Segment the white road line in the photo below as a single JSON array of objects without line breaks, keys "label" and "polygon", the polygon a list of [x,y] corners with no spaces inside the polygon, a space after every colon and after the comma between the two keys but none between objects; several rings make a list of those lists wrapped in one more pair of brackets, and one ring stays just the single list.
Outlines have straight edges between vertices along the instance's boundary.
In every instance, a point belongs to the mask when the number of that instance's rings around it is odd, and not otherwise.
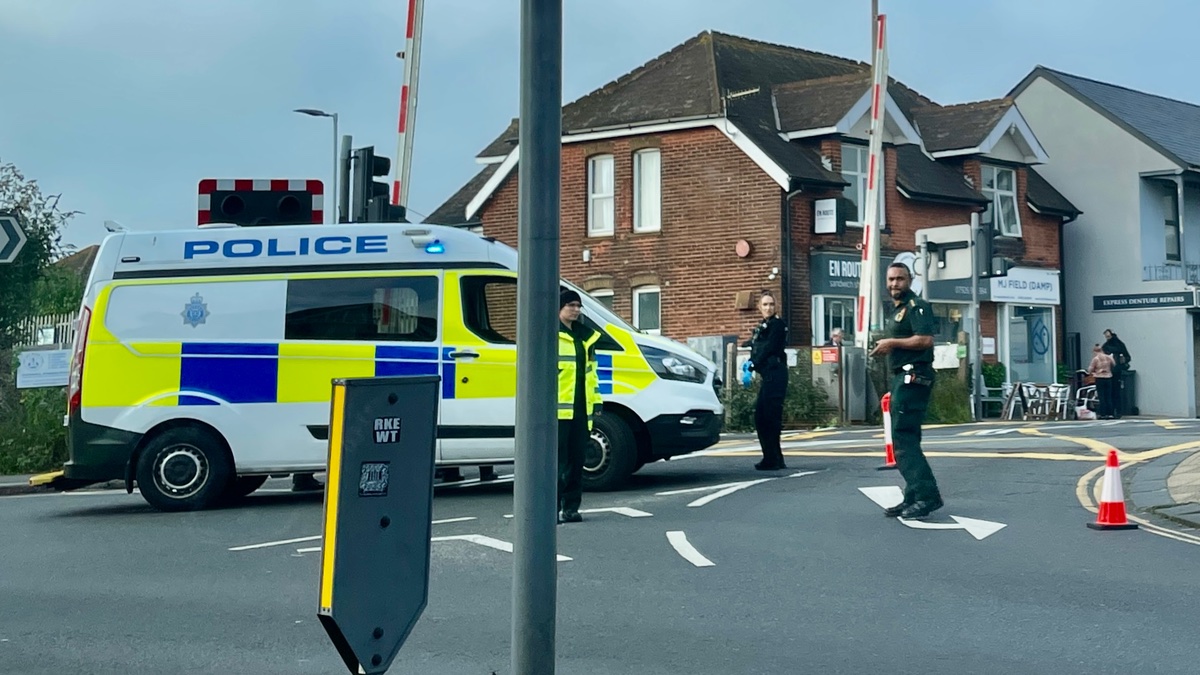
[{"label": "white road line", "polygon": [[[226,550],[234,552],[265,548],[322,539],[322,535],[316,535],[291,539],[267,542],[256,544],[233,547]],[[459,517],[432,521],[432,524],[442,524],[467,521],[476,520],[476,517]],[[320,551],[319,547],[315,549],[305,549],[299,551],[304,552]]]},{"label": "white road line", "polygon": [[271,547],[303,542],[317,540],[321,539],[322,535],[304,537],[260,543],[256,544],[232,547],[226,550],[233,551],[241,551]]},{"label": "white road line", "polygon": [[703,567],[714,566],[715,564],[701,554],[690,544],[684,532],[680,531],[668,531],[666,534],[669,542],[679,555],[697,567]]},{"label": "white road line", "polygon": [[311,547],[309,548],[298,548],[296,552],[302,554],[307,553],[319,552],[323,549],[320,547]]}]

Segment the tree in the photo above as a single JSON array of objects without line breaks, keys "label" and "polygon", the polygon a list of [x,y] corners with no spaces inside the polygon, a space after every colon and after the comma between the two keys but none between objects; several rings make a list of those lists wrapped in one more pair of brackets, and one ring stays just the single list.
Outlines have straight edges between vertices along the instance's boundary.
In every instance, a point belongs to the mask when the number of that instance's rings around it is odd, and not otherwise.
[{"label": "tree", "polygon": [[58,206],[60,195],[44,195],[36,181],[27,179],[13,164],[0,162],[0,209],[15,211],[22,220],[27,240],[23,249],[12,263],[0,265],[0,352],[11,350],[18,338],[18,327],[22,322],[38,313],[37,300],[39,296],[53,295],[58,282],[46,272],[51,262],[66,251],[61,242],[61,232],[67,221],[78,213],[61,211]]}]

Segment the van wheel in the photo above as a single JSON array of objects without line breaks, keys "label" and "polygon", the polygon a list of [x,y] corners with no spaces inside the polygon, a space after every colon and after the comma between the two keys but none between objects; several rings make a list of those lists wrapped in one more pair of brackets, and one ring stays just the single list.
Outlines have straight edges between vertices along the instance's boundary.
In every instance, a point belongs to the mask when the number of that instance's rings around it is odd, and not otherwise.
[{"label": "van wheel", "polygon": [[156,508],[165,511],[186,511],[203,509],[217,503],[232,483],[233,470],[223,443],[213,432],[194,427],[176,427],[154,436],[143,449],[138,462],[136,476],[139,489],[146,501]]},{"label": "van wheel", "polygon": [[228,501],[234,501],[239,500],[251,494],[261,487],[266,481],[268,476],[263,475],[251,476],[238,476],[229,482],[223,495],[223,498]]},{"label": "van wheel", "polygon": [[591,442],[585,451],[582,478],[583,488],[593,491],[603,491],[616,489],[623,486],[630,475],[634,472],[637,461],[637,448],[633,432],[620,416],[612,413],[605,413],[595,417],[591,434]]}]

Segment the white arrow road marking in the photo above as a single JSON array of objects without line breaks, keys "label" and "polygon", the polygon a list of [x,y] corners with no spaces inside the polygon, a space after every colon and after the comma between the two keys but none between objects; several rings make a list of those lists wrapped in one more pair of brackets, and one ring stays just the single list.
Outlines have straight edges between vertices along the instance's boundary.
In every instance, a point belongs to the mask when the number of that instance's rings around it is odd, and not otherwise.
[{"label": "white arrow road marking", "polygon": [[[687,505],[691,507],[700,507],[715,500],[751,486],[779,479],[779,476],[761,479],[694,488],[690,488],[656,493],[657,496],[665,496],[713,490],[718,491],[693,501]],[[785,477],[792,478],[817,473],[813,471],[801,471]]]},{"label": "white arrow road marking", "polygon": [[[513,544],[509,542],[478,534],[467,534],[465,535],[456,535],[432,537],[430,542],[462,541],[466,541],[510,553],[513,553]],[[312,547],[310,548],[301,548],[297,549],[297,553],[302,554],[322,551],[321,547]],[[556,559],[561,562],[573,560],[565,555],[558,554]]]},{"label": "white arrow road marking", "polygon": [[[634,518],[649,517],[654,514],[628,507],[605,507],[601,508],[583,509],[579,511],[580,514],[589,513],[612,512]],[[507,519],[512,519],[515,514],[504,514],[503,517]]]},{"label": "white arrow road marking", "polygon": [[[466,535],[458,535],[434,537],[430,540],[434,542],[462,540],[485,546],[510,553],[513,553],[513,544],[509,542],[482,535],[474,534],[468,534]],[[557,561],[571,561],[573,559],[561,554],[557,554]]]},{"label": "white arrow road marking", "polygon": [[688,541],[685,533],[681,531],[668,531],[666,534],[669,542],[677,553],[697,567],[704,567],[716,565],[697,551]]},{"label": "white arrow road marking", "polygon": [[634,518],[652,517],[651,513],[628,507],[606,507],[600,508],[584,509],[580,511],[581,514],[586,513],[612,512]]},{"label": "white arrow road marking", "polygon": [[[234,552],[265,548],[322,539],[322,535],[310,536],[233,547],[226,549],[229,551]],[[458,517],[431,521],[433,525],[469,521],[478,519],[475,517]],[[312,552],[311,550],[303,549],[299,549],[299,552]],[[319,547],[313,550],[319,551]]]},{"label": "white arrow road marking", "polygon": [[[912,529],[939,530],[953,530],[960,529],[965,530],[978,540],[982,540],[1004,528],[1006,524],[983,520],[950,515],[956,523],[931,523],[901,518],[897,519]],[[903,499],[903,492],[901,488],[893,485],[872,487],[859,487],[860,491],[878,505],[886,509],[900,503]]]}]

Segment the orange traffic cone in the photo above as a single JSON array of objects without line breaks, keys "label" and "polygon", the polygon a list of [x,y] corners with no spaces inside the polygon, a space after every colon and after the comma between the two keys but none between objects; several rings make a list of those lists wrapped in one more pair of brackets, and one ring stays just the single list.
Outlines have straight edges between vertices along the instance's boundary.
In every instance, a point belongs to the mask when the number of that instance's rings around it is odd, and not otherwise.
[{"label": "orange traffic cone", "polygon": [[1127,520],[1118,460],[1116,450],[1110,450],[1107,459],[1097,520],[1093,523],[1087,523],[1088,528],[1100,530],[1114,530],[1137,529],[1138,525]]},{"label": "orange traffic cone", "polygon": [[884,394],[881,400],[881,405],[883,417],[883,424],[885,447],[885,465],[876,468],[878,470],[897,469],[896,463],[892,435],[890,408],[891,396],[890,392]]}]

